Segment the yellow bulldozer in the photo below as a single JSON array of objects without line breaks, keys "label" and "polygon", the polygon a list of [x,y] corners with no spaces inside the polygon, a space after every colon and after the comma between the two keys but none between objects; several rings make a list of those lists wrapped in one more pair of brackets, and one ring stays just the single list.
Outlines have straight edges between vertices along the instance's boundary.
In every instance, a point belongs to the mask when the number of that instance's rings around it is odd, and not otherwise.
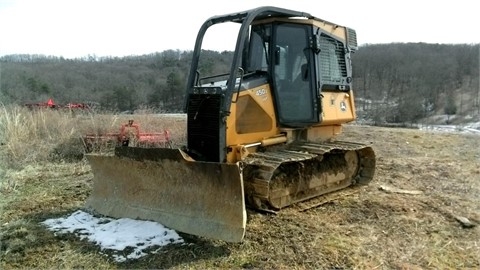
[{"label": "yellow bulldozer", "polygon": [[[342,124],[355,120],[356,116],[352,86],[351,54],[357,49],[356,33],[353,29],[322,20],[307,13],[275,7],[266,6],[240,12],[212,17],[205,21],[198,32],[186,88],[184,110],[187,116],[187,144],[179,149],[161,148],[117,147],[114,156],[87,154],[94,175],[92,192],[86,203],[87,207],[106,216],[153,220],[180,232],[231,242],[241,242],[245,235],[247,216],[246,207],[264,211],[278,211],[293,204],[357,184],[365,185],[373,178],[375,169],[375,154],[372,147],[355,142],[339,141],[334,138],[342,132]],[[208,27],[226,22],[239,24],[239,28],[229,72],[204,77],[199,62],[203,53],[202,42]]]}]

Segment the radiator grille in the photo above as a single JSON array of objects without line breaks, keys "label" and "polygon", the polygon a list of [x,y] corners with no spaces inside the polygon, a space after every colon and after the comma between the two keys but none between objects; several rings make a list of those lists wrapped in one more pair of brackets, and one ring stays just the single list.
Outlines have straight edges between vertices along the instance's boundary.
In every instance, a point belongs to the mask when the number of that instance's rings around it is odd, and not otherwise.
[{"label": "radiator grille", "polygon": [[350,28],[347,28],[347,41],[348,45],[352,51],[356,51],[358,47],[357,40],[357,38],[356,31]]},{"label": "radiator grille", "polygon": [[196,158],[206,161],[219,162],[220,156],[220,148],[219,144],[220,138],[220,115],[221,95],[190,94],[188,105],[187,117],[188,117],[187,133],[188,147],[189,151],[196,155]]}]

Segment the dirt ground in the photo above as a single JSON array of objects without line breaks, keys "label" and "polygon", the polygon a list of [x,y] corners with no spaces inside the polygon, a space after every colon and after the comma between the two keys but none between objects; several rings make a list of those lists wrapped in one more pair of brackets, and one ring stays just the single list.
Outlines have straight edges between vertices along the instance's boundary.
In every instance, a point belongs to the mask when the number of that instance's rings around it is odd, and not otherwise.
[{"label": "dirt ground", "polygon": [[195,269],[218,268],[301,269],[480,269],[480,134],[445,133],[407,129],[348,125],[339,139],[371,144],[376,153],[377,163],[375,177],[368,186],[351,188],[287,208],[276,214],[266,214],[248,210],[247,232],[244,242],[233,244],[181,234],[187,244],[166,246],[159,253],[123,263],[116,263],[110,258],[101,254],[97,246],[70,236],[56,236],[39,225],[41,221],[73,212],[82,206],[90,191],[92,175],[86,162],[33,166],[11,175],[11,184],[1,190],[0,208],[1,212],[0,237],[0,269],[25,268],[146,268]]}]

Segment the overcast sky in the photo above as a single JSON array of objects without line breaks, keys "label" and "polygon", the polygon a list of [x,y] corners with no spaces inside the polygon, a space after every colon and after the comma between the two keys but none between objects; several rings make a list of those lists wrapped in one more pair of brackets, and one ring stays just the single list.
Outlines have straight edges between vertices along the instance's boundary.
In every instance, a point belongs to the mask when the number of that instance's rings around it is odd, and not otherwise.
[{"label": "overcast sky", "polygon": [[[400,42],[416,42],[457,44],[461,43],[476,44],[480,43],[480,35],[477,28],[480,23],[480,14],[475,0],[437,1],[408,0],[396,1],[368,0],[259,0],[221,1],[205,0],[201,1],[187,0],[159,1],[149,0],[0,0],[0,56],[11,54],[39,54],[61,56],[68,58],[82,57],[87,55],[108,56],[142,55],[172,49],[193,50],[197,32],[203,22],[209,17],[269,5],[307,12],[315,16],[356,30],[359,44],[370,44]],[[225,41],[219,40],[217,51],[230,48],[224,46]],[[222,38],[229,40],[235,38],[237,34],[227,33]]]}]

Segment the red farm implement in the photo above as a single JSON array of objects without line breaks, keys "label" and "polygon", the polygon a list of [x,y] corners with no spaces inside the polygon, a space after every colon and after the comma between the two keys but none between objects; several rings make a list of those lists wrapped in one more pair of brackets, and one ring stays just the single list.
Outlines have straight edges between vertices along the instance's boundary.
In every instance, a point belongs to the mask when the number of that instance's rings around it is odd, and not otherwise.
[{"label": "red farm implement", "polygon": [[128,123],[121,125],[119,132],[99,134],[86,134],[83,138],[86,150],[86,152],[101,151],[115,146],[119,146],[152,147],[171,147],[170,133],[167,129],[162,132],[141,132],[139,125],[135,124],[133,120],[129,120]]},{"label": "red farm implement", "polygon": [[50,98],[49,100],[45,102],[33,103],[29,103],[23,104],[30,109],[36,109],[47,108],[54,109],[58,108],[58,105]]},{"label": "red farm implement", "polygon": [[72,102],[69,103],[65,105],[55,103],[51,97],[48,101],[44,102],[34,103],[29,103],[23,104],[28,108],[33,110],[42,109],[51,109],[60,110],[58,109],[73,111],[91,111],[92,107],[92,106],[86,103]]}]

